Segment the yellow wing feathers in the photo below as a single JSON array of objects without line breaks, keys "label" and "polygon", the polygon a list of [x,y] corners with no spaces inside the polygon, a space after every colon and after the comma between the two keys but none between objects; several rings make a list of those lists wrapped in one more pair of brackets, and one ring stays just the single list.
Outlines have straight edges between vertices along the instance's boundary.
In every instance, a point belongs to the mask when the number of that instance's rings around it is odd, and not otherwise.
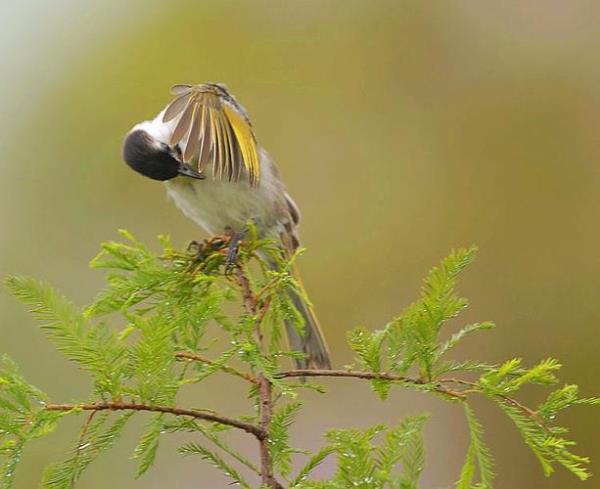
[{"label": "yellow wing feathers", "polygon": [[245,166],[249,174],[251,181],[255,180],[258,181],[260,170],[259,161],[255,139],[251,128],[244,118],[236,112],[234,108],[224,105],[224,113],[234,134],[235,139],[238,143]]},{"label": "yellow wing feathers", "polygon": [[256,139],[249,121],[232,97],[222,85],[206,84],[202,85],[174,85],[170,91],[177,97],[166,107],[163,117],[165,123],[179,118],[171,136],[170,145],[174,146],[183,142],[182,152],[183,162],[192,164],[202,171],[211,163],[214,178],[239,181],[243,174],[246,174],[251,185],[257,185],[260,177],[260,164]]}]

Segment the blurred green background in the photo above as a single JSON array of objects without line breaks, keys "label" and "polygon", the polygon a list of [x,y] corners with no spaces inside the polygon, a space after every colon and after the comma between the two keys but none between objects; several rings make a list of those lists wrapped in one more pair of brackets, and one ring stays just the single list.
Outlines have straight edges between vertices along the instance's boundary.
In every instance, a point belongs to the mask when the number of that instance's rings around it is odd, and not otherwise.
[{"label": "blurred green background", "polygon": [[[476,243],[482,250],[460,289],[473,303],[463,321],[494,319],[499,328],[471,339],[455,355],[494,362],[520,355],[530,364],[551,354],[564,361],[563,381],[581,384],[584,394],[598,393],[600,290],[600,135],[600,3],[592,1],[418,2],[340,0],[336,1],[29,1],[3,0],[0,4],[0,274],[30,274],[53,283],[80,304],[90,299],[101,283],[101,275],[86,268],[100,241],[116,237],[116,228],[127,228],[146,241],[168,232],[179,245],[204,235],[168,202],[161,184],[141,178],[120,162],[121,138],[135,122],[152,117],[168,102],[171,83],[221,81],[227,83],[252,116],[258,138],[277,160],[291,192],[303,211],[302,241],[308,250],[301,262],[306,285],[324,323],[338,367],[352,360],[344,343],[345,331],[357,324],[379,328],[416,296],[420,280],[429,267],[454,247]],[[384,405],[365,386],[340,380],[332,384],[328,397],[310,396],[309,407],[294,430],[296,444],[315,448],[325,427],[365,426],[427,409],[433,416],[427,430],[428,461],[423,488],[449,488],[457,477],[467,442],[462,410],[415,392],[397,393]],[[87,378],[56,353],[21,306],[4,292],[0,293],[1,350],[16,358],[31,381],[64,402],[87,394]],[[225,480],[207,463],[174,455],[179,440],[164,439],[156,470],[133,483],[134,463],[128,459],[141,426],[139,422],[113,452],[102,457],[81,480],[80,488],[225,487]],[[496,456],[499,489],[599,487],[597,479],[583,485],[561,470],[548,481],[510,423],[488,403],[475,406],[488,427],[486,435]],[[55,435],[31,447],[18,474],[18,489],[36,488],[44,464],[61,459],[79,429],[75,421],[66,421]],[[592,471],[600,472],[599,413],[583,408],[564,416],[580,451],[593,457]],[[196,404],[238,414],[245,410],[242,390],[215,382],[211,390],[197,393]]]}]

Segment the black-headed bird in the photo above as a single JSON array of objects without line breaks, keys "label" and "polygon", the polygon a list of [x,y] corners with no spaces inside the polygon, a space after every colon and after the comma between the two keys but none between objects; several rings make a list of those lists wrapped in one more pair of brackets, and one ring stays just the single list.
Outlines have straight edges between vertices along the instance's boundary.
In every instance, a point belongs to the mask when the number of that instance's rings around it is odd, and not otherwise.
[{"label": "black-headed bird", "polygon": [[[136,124],[126,136],[123,151],[124,160],[134,170],[147,177],[164,182],[168,193],[183,213],[211,234],[218,234],[227,229],[240,234],[252,219],[261,235],[279,240],[283,249],[290,254],[299,246],[298,230],[300,215],[298,208],[287,192],[273,159],[258,143],[247,113],[223,84],[206,83],[199,85],[176,85],[172,87],[173,100],[153,119]],[[289,288],[287,293],[304,319],[304,334],[299,334],[292,323],[285,323],[291,350],[305,353],[305,359],[296,361],[298,368],[331,368],[329,352],[314,312],[295,290]]]}]

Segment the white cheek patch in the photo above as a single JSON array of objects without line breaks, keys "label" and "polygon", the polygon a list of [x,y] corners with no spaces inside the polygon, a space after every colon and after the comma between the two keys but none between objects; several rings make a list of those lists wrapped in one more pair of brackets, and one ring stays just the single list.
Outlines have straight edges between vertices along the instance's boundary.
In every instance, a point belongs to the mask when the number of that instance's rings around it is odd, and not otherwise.
[{"label": "white cheek patch", "polygon": [[164,110],[163,110],[152,120],[141,122],[133,127],[130,132],[137,130],[143,130],[155,141],[158,147],[162,144],[168,145],[174,128],[174,120],[166,123],[162,122]]}]

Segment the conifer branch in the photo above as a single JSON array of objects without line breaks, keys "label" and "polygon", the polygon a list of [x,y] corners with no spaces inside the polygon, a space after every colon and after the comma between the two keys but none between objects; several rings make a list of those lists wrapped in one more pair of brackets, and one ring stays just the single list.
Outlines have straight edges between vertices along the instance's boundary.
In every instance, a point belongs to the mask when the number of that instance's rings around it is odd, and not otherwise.
[{"label": "conifer branch", "polygon": [[[420,379],[399,375],[382,372],[380,373],[364,371],[346,370],[320,370],[299,369],[295,370],[283,371],[276,375],[281,378],[298,377],[338,377],[355,378],[369,380],[384,380],[393,381],[416,385],[426,385],[428,384]],[[444,387],[440,382],[435,382],[433,390],[438,393],[462,400],[466,399],[464,393]]]},{"label": "conifer branch", "polygon": [[116,402],[100,402],[98,403],[84,403],[48,404],[44,407],[46,411],[74,411],[78,410],[89,411],[138,411],[153,412],[171,414],[177,416],[185,416],[212,422],[240,429],[250,434],[254,435],[257,439],[262,440],[266,438],[266,433],[261,427],[232,418],[206,412],[191,409],[163,406],[156,406],[136,403]]},{"label": "conifer branch", "polygon": [[[359,327],[348,333],[348,344],[355,354],[355,369],[282,370],[281,359],[300,357],[281,346],[284,322],[301,327],[302,321],[294,304],[290,302],[286,292],[297,285],[288,272],[293,259],[280,252],[277,244],[258,238],[249,223],[250,236],[229,275],[223,246],[228,240],[215,237],[185,254],[174,251],[167,238],[162,238],[164,253],[158,256],[124,230],[125,243],[103,243],[103,250],[92,262],[93,267],[109,270],[108,284],[91,305],[80,310],[50,286],[25,277],[11,277],[6,282],[10,290],[30,308],[58,349],[92,375],[96,401],[52,404],[44,393],[25,381],[10,358],[0,360],[0,487],[12,488],[15,468],[26,442],[50,433],[62,415],[87,411],[74,454],[63,463],[52,465],[44,475],[43,488],[54,489],[71,487],[98,454],[112,447],[128,419],[136,412],[156,413],[134,452],[139,461],[138,477],[152,467],[163,433],[186,432],[203,434],[217,449],[192,442],[180,447],[181,454],[200,456],[220,469],[228,478],[245,489],[254,487],[231,462],[241,463],[259,476],[261,489],[358,486],[368,480],[369,486],[416,487],[425,462],[422,431],[426,416],[407,417],[396,428],[378,425],[362,430],[353,429],[331,430],[326,434],[327,444],[311,456],[297,474],[292,474],[296,455],[306,452],[291,446],[289,429],[301,406],[291,379],[315,377],[354,378],[369,382],[375,393],[384,400],[393,386],[429,393],[464,406],[471,440],[456,488],[484,487],[492,489],[494,461],[485,441],[484,430],[469,402],[475,393],[495,402],[514,424],[549,476],[559,464],[584,481],[589,477],[587,458],[571,452],[572,441],[561,437],[567,430],[553,422],[559,412],[574,405],[600,405],[600,397],[579,397],[577,385],[568,384],[554,390],[534,409],[516,400],[524,385],[556,385],[559,362],[552,357],[526,369],[519,359],[511,359],[498,366],[475,361],[450,361],[445,354],[466,336],[493,327],[491,322],[468,324],[445,341],[440,340],[440,328],[464,309],[468,302],[456,293],[457,276],[474,258],[475,248],[455,250],[428,274],[418,299],[382,328],[372,331]],[[246,380],[255,412],[238,420],[210,411],[173,406],[181,387],[201,381],[217,370]],[[227,443],[229,427],[249,433],[258,441],[255,464]],[[230,335],[231,348],[219,354],[204,356],[213,323]],[[331,455],[336,455],[338,469],[329,481],[311,481],[312,471]],[[128,325],[117,331],[100,318],[115,312],[125,316]],[[204,364],[195,378],[185,376],[190,361]],[[234,297],[243,310],[230,314],[223,306]],[[479,376],[473,381],[451,376],[453,372],[473,372]],[[124,412],[111,424],[112,411]],[[261,275],[253,275],[254,263],[260,266]],[[247,368],[228,365],[239,360]],[[101,401],[126,398],[131,401]]]},{"label": "conifer branch", "polygon": [[[258,379],[250,374],[241,371],[235,368],[228,365],[221,365],[219,368],[223,371],[239,377],[247,381],[256,385],[260,385]],[[217,363],[212,360],[202,355],[186,352],[180,352],[175,354],[175,358],[179,359],[193,361],[204,363],[210,365],[214,365]]]},{"label": "conifer branch", "polygon": [[[417,385],[427,385],[421,379],[383,372],[378,373],[374,372],[350,370],[320,370],[298,369],[296,370],[282,371],[276,375],[280,378],[307,377],[338,377],[353,378],[369,380],[385,380]],[[480,386],[477,383],[457,378],[438,378],[433,383],[433,391],[465,402],[469,394],[478,393],[482,393]],[[506,395],[498,394],[495,396],[512,406],[517,408],[530,418],[551,435],[551,432],[544,421],[539,416],[535,411],[513,398]],[[458,391],[442,386],[450,383],[459,384],[470,388],[469,389]]]},{"label": "conifer branch", "polygon": [[[518,409],[540,426],[550,435],[553,434],[546,424],[543,419],[539,416],[537,412],[513,398],[509,396],[501,394],[496,394],[495,396],[510,405]],[[461,392],[465,396],[472,393],[482,393],[480,386],[477,383],[457,378],[440,378],[437,382],[446,383],[453,383],[469,387],[470,388]]]}]

